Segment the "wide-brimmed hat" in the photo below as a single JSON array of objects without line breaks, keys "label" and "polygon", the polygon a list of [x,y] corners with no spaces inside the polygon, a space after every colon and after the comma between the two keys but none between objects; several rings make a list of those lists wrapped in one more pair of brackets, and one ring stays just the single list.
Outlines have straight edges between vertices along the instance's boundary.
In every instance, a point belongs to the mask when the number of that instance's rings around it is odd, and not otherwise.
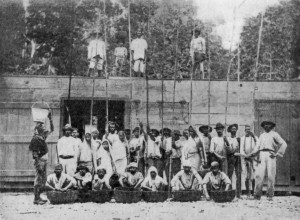
[{"label": "wide-brimmed hat", "polygon": [[231,132],[231,129],[234,127],[236,127],[237,131],[238,129],[238,124],[232,124],[228,126],[227,131],[227,132]]},{"label": "wide-brimmed hat", "polygon": [[156,129],[151,129],[152,134],[157,135],[159,135],[159,131]]},{"label": "wide-brimmed hat", "polygon": [[141,130],[140,127],[136,127],[133,129],[133,133],[137,131],[139,132]]},{"label": "wide-brimmed hat", "polygon": [[168,128],[163,128],[163,132],[165,133],[165,132],[169,134],[171,134],[171,130]]},{"label": "wide-brimmed hat", "polygon": [[182,136],[180,131],[178,130],[174,130],[173,133],[175,135],[177,135]]},{"label": "wide-brimmed hat", "polygon": [[73,131],[73,129],[71,125],[70,124],[66,124],[63,128],[62,130],[64,131],[68,130]]},{"label": "wide-brimmed hat", "polygon": [[216,124],[215,129],[219,129],[220,128],[224,129],[226,127],[221,123],[220,122]]},{"label": "wide-brimmed hat", "polygon": [[276,128],[276,123],[275,123],[271,121],[264,121],[261,123],[261,127],[263,127],[267,124],[271,125],[273,129],[275,126]]},{"label": "wide-brimmed hat", "polygon": [[199,127],[199,130],[202,134],[206,128],[207,130],[208,128],[209,133],[213,132],[212,131],[212,127],[207,125],[203,125]]}]

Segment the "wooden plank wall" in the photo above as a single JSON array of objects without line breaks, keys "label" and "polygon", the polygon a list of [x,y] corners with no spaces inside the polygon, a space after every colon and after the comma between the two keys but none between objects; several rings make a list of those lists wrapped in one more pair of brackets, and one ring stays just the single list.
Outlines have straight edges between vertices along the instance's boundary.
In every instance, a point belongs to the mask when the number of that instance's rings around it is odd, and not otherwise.
[{"label": "wooden plank wall", "polygon": [[[61,124],[61,100],[67,98],[69,81],[68,77],[45,76],[41,77],[33,76],[23,76],[5,77],[1,76],[0,82],[0,175],[8,180],[19,180],[23,178],[32,181],[33,170],[31,156],[27,149],[32,135],[33,125],[30,106],[37,101],[47,101],[53,110],[53,116],[55,131],[49,138],[50,157],[49,164],[49,169],[53,168],[56,158],[55,146],[60,133]],[[136,126],[140,120],[146,122],[146,100],[145,79],[133,79],[133,100],[138,101],[132,104],[132,112],[130,108],[130,90],[131,82],[129,78],[111,78],[108,82],[108,93],[111,100],[126,99],[125,112],[125,126],[129,128],[130,112],[132,120],[132,127]],[[253,95],[253,82],[229,82],[228,123],[236,123],[240,124],[239,135],[243,134],[245,124],[253,124],[257,119],[254,114]],[[300,100],[300,82],[257,82],[256,100]],[[193,98],[192,123],[198,125],[208,123],[208,81],[193,81]],[[175,97],[175,128],[181,131],[188,126],[188,118],[190,94],[190,86],[189,81],[182,81],[177,83]],[[211,81],[211,110],[210,119],[212,126],[218,122],[224,123],[225,117],[226,81]],[[152,79],[149,83],[149,115],[151,128],[161,128],[162,107],[161,100],[161,81]],[[92,94],[92,79],[81,77],[73,77],[70,98],[83,99],[90,98]],[[163,88],[164,98],[164,125],[171,127],[173,123],[172,116],[173,80],[165,80]],[[105,80],[99,78],[95,80],[95,97],[100,99],[105,98]],[[240,109],[240,116],[236,115],[239,103]],[[297,130],[299,125],[292,124],[292,128]],[[241,99],[238,104],[238,95]]]}]

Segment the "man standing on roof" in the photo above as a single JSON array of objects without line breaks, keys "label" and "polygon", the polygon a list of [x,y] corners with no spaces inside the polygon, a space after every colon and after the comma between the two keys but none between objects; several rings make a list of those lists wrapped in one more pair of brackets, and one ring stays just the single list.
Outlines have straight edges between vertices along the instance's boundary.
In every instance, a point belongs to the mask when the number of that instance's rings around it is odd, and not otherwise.
[{"label": "man standing on roof", "polygon": [[287,144],[281,136],[276,132],[272,130],[277,125],[273,122],[269,121],[263,121],[260,126],[263,127],[264,131],[260,136],[256,149],[251,155],[258,155],[260,161],[258,164],[255,174],[255,189],[254,198],[258,200],[261,198],[262,193],[262,189],[265,176],[267,172],[268,179],[267,186],[267,194],[268,200],[272,200],[274,195],[274,188],[276,173],[276,160],[278,156],[282,158],[284,154],[287,147]]},{"label": "man standing on roof", "polygon": [[66,124],[63,128],[64,136],[59,139],[57,143],[57,152],[59,159],[59,163],[62,164],[63,168],[63,172],[71,176],[73,176],[75,173],[77,166],[77,157],[79,148],[78,143],[75,138],[71,136],[73,129],[69,124]]},{"label": "man standing on roof", "polygon": [[43,200],[40,196],[40,195],[44,189],[46,181],[47,176],[46,172],[48,156],[48,148],[46,142],[46,140],[50,133],[54,132],[54,126],[52,120],[51,112],[49,112],[48,116],[50,124],[50,131],[47,130],[44,122],[37,122],[37,123],[34,130],[34,135],[30,143],[29,150],[32,151],[32,155],[34,160],[34,164],[36,172],[35,176],[34,185],[34,204],[43,204],[47,202],[47,200]]},{"label": "man standing on roof", "polygon": [[[105,76],[102,73],[104,69],[103,67],[105,62],[106,62],[106,47],[105,43],[102,38],[102,33],[101,33],[97,32],[99,33],[94,33],[90,36],[92,36],[92,40],[89,43],[88,48],[88,52],[89,68],[88,75],[91,76]],[[96,75],[92,73],[91,74],[96,67],[97,71],[98,74]]]},{"label": "man standing on roof", "polygon": [[137,77],[143,77],[145,71],[146,61],[146,52],[148,48],[148,45],[146,40],[142,38],[143,34],[142,31],[138,30],[136,34],[137,34],[137,38],[132,41],[131,44],[130,48],[132,55],[134,63],[134,71]]},{"label": "man standing on roof", "polygon": [[200,71],[203,75],[204,73],[204,67],[203,63],[206,58],[205,59],[206,50],[206,46],[205,39],[200,36],[201,32],[201,31],[197,29],[197,30],[194,31],[194,35],[190,46],[190,55],[192,59],[193,63],[193,74],[199,66],[200,67]]}]

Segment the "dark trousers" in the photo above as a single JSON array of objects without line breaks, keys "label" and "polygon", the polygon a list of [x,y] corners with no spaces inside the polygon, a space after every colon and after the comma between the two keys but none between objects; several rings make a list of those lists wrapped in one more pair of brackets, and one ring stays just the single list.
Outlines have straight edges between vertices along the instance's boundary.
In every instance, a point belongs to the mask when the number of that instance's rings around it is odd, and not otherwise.
[{"label": "dark trousers", "polygon": [[45,187],[45,185],[47,178],[46,170],[47,166],[47,160],[42,159],[38,158],[36,160],[35,158],[34,164],[36,172],[34,183],[34,194],[35,200],[39,200],[40,199],[40,195],[43,191]]},{"label": "dark trousers", "polygon": [[[181,169],[181,159],[179,158],[174,158],[172,159],[171,170],[171,181],[172,179]],[[165,161],[166,165],[166,168],[165,166],[167,180],[168,182],[170,181],[169,178],[170,160],[168,157]]]},{"label": "dark trousers", "polygon": [[241,162],[239,157],[233,155],[229,155],[231,156],[228,156],[228,177],[232,180],[233,173],[235,170],[236,178],[236,188],[237,196],[239,197],[241,194]]},{"label": "dark trousers", "polygon": [[206,152],[207,162],[207,168],[211,167],[212,158],[212,154],[210,152]]},{"label": "dark trousers", "polygon": [[164,165],[164,161],[160,158],[148,158],[147,160],[148,168],[152,166],[153,166],[157,169],[158,173],[159,176],[162,177],[163,177]]},{"label": "dark trousers", "polygon": [[145,175],[145,159],[143,158],[139,158],[138,163],[138,171],[142,173],[144,177]]}]

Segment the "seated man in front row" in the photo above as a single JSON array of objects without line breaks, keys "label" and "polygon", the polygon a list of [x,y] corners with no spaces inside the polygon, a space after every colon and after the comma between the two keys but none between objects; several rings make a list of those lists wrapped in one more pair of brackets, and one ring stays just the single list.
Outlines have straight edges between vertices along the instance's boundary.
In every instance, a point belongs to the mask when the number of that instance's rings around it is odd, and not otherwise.
[{"label": "seated man in front row", "polygon": [[76,182],[74,178],[68,175],[69,174],[62,173],[63,169],[63,165],[59,164],[55,166],[54,173],[47,176],[46,187],[47,188],[51,190],[59,191],[63,192],[69,189],[71,189],[75,187],[76,186]]},{"label": "seated man in front row", "polygon": [[135,188],[139,188],[144,179],[144,178],[141,172],[138,172],[138,167],[137,163],[133,162],[127,166],[127,171],[123,174],[119,180],[120,183],[122,187],[128,187]]},{"label": "seated man in front row", "polygon": [[192,190],[202,190],[202,178],[194,168],[192,168],[190,161],[186,160],[183,164],[183,170],[179,171],[173,178],[171,182],[172,189],[173,191]]},{"label": "seated man in front row", "polygon": [[158,173],[157,169],[153,166],[151,166],[148,171],[148,175],[147,176],[141,185],[141,188],[145,190],[152,191],[163,191],[166,187],[168,184],[163,178],[158,175]]},{"label": "seated man in front row", "polygon": [[107,174],[106,169],[105,167],[100,165],[101,166],[97,167],[97,174],[94,175],[94,181],[93,179],[92,189],[95,190],[110,190],[111,188],[110,184],[109,183],[110,176],[111,175]]},{"label": "seated man in front row", "polygon": [[85,190],[90,190],[92,187],[92,176],[87,167],[83,165],[79,165],[75,174],[74,177],[76,181],[76,186],[78,189]]},{"label": "seated man in front row", "polygon": [[210,200],[210,196],[209,195],[210,191],[219,191],[223,190],[228,191],[231,185],[231,182],[227,175],[224,172],[220,171],[219,164],[218,162],[212,162],[211,165],[211,171],[206,174],[203,180],[203,188],[204,194],[207,200]]}]

